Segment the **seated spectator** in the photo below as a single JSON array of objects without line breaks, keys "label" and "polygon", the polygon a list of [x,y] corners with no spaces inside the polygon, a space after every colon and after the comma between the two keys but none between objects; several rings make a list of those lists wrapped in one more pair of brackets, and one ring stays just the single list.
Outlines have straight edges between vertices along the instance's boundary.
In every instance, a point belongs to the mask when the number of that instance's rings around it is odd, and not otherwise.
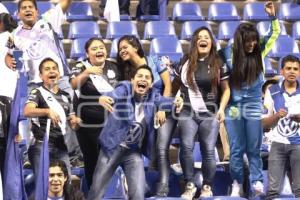
[{"label": "seated spectator", "polygon": [[280,194],[281,185],[287,170],[288,163],[291,167],[292,181],[292,189],[295,196],[299,198],[300,194],[300,131],[300,83],[297,79],[300,77],[300,69],[299,58],[289,55],[283,58],[281,66],[281,73],[284,78],[283,82],[274,85],[267,89],[264,100],[264,104],[268,111],[267,116],[263,120],[263,124],[264,128],[269,128],[272,130],[272,134],[271,138],[272,142],[269,157],[269,163],[268,167],[269,173],[269,187],[267,195],[267,200],[277,198]]}]

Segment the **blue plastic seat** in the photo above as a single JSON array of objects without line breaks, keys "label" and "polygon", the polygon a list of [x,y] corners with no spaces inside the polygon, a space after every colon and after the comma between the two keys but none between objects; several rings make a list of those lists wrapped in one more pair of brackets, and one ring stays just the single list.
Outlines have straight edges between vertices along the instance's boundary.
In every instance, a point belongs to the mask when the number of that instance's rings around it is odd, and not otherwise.
[{"label": "blue plastic seat", "polygon": [[84,58],[86,55],[84,47],[86,42],[89,38],[77,38],[79,39],[74,39],[72,43],[70,54],[70,58],[74,59],[74,60],[82,58]]},{"label": "blue plastic seat", "polygon": [[75,21],[70,24],[68,36],[69,39],[84,38],[90,38],[94,37],[101,38],[101,36],[98,24],[96,23],[98,22],[90,21]]},{"label": "blue plastic seat", "polygon": [[46,12],[51,9],[55,7],[54,4],[49,1],[44,1],[40,2],[42,1],[37,1],[37,6],[39,13],[40,17],[41,16]]},{"label": "blue plastic seat", "polygon": [[124,35],[133,35],[139,38],[138,32],[137,29],[136,24],[135,24],[131,21],[120,21],[116,22],[110,22],[107,26],[106,39],[111,39],[118,38]]},{"label": "blue plastic seat", "polygon": [[212,30],[210,24],[206,21],[187,21],[183,23],[181,31],[181,37],[179,38],[186,40],[190,40],[195,30],[203,26],[207,27],[208,29]]},{"label": "blue plastic seat", "polygon": [[[271,26],[271,22],[269,21],[260,21],[262,22],[258,22],[256,26],[257,30],[258,30],[259,34],[261,37],[266,36],[270,36],[271,34],[270,28]],[[281,20],[279,23],[280,23],[280,28],[281,30],[280,35],[287,35],[287,32],[284,24]]]},{"label": "blue plastic seat", "polygon": [[240,20],[240,16],[239,16],[236,8],[234,4],[226,2],[224,3],[214,3],[210,4],[208,11],[208,20],[215,21],[233,21]]},{"label": "blue plastic seat", "polygon": [[279,9],[278,17],[280,20],[291,21],[295,21],[300,20],[300,5],[295,3],[281,3]]},{"label": "blue plastic seat", "polygon": [[176,37],[162,37],[158,38],[153,38],[155,39],[151,40],[150,47],[149,55],[165,56],[169,56],[170,60],[176,62],[178,62],[183,55],[182,47],[180,42],[179,41]]},{"label": "blue plastic seat", "polygon": [[273,58],[278,59],[289,54],[292,54],[296,56],[299,56],[299,50],[298,46],[296,42],[292,37],[286,36],[282,35],[284,36],[279,36],[270,52],[267,56]]},{"label": "blue plastic seat", "polygon": [[2,1],[4,2],[0,2],[7,8],[8,11],[14,19],[17,19],[17,14],[18,12],[17,7],[17,3],[12,1]]},{"label": "blue plastic seat", "polygon": [[300,21],[296,22],[295,22],[292,27],[292,37],[296,40],[300,40]]},{"label": "blue plastic seat", "polygon": [[144,39],[152,39],[156,37],[165,37],[172,36],[177,37],[175,31],[174,25],[169,21],[150,21],[145,24]]},{"label": "blue plastic seat", "polygon": [[219,24],[219,29],[217,39],[220,40],[231,40],[229,39],[233,38],[235,32],[237,28],[240,24],[240,22],[238,21],[224,21]]},{"label": "blue plastic seat", "polygon": [[187,2],[189,3],[183,2],[179,2],[175,4],[173,10],[173,15],[172,17],[174,21],[192,21],[205,20],[205,17],[203,16],[202,15],[201,9],[198,3],[192,2]]},{"label": "blue plastic seat", "polygon": [[76,21],[89,20],[93,20],[95,19],[93,15],[91,6],[89,3],[85,2],[72,2],[69,9],[68,8],[67,17],[67,21]]},{"label": "blue plastic seat", "polygon": [[245,5],[243,11],[243,20],[254,21],[271,20],[272,18],[265,12],[264,7],[264,3],[260,2],[252,2]]}]

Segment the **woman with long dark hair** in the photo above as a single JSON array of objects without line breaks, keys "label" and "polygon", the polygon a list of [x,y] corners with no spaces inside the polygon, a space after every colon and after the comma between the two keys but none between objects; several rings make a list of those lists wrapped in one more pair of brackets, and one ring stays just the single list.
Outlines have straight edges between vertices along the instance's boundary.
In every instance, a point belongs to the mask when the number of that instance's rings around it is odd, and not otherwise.
[{"label": "woman with long dark hair", "polygon": [[184,178],[186,182],[185,192],[180,196],[184,199],[193,199],[197,189],[195,185],[194,176],[194,166],[193,151],[196,137],[200,143],[200,147],[202,158],[203,181],[201,191],[201,197],[208,197],[213,195],[212,190],[212,185],[216,170],[215,149],[216,142],[219,130],[219,123],[223,122],[225,117],[224,111],[230,96],[230,89],[228,83],[228,72],[227,67],[222,61],[218,54],[215,42],[211,31],[205,27],[201,27],[192,34],[191,47],[189,53],[181,66],[177,70],[178,78],[181,80],[180,91],[184,99],[185,104],[182,111],[179,115],[178,122],[180,137],[180,162],[183,170]]},{"label": "woman with long dark hair", "polygon": [[[252,189],[256,196],[263,193],[263,187],[262,162],[260,156],[260,148],[263,134],[262,130],[261,117],[262,112],[261,93],[262,85],[264,81],[263,66],[263,59],[271,49],[280,32],[279,20],[273,19],[271,23],[271,35],[260,40],[258,32],[255,25],[243,23],[238,27],[234,35],[234,42],[232,48],[228,48],[224,50],[224,56],[230,69],[230,78],[231,96],[230,101],[226,109],[226,126],[229,138],[230,148],[230,170],[233,181],[232,196],[239,196],[242,194],[243,172],[243,157],[245,153],[249,161],[250,177]],[[265,10],[270,16],[275,17],[275,8],[272,2],[265,3]]]},{"label": "woman with long dark hair", "polygon": [[102,106],[98,105],[98,99],[104,92],[111,91],[116,85],[120,79],[120,75],[116,64],[107,60],[107,51],[103,40],[98,38],[91,38],[86,42],[85,47],[87,58],[86,60],[78,62],[72,70],[70,81],[72,88],[78,90],[76,91],[78,99],[74,102],[74,108],[78,116],[82,121],[80,127],[76,132],[79,144],[83,154],[85,168],[85,174],[89,188],[92,183],[92,179],[99,153],[98,139],[105,120],[105,112]]}]

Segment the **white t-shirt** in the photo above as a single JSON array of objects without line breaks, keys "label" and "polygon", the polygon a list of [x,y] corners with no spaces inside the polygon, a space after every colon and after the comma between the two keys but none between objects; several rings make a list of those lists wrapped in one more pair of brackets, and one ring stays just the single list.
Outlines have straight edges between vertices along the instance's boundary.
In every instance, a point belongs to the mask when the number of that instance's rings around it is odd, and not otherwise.
[{"label": "white t-shirt", "polygon": [[[299,144],[300,142],[300,123],[294,122],[296,121],[291,120],[289,114],[285,117],[280,119],[275,127],[271,130],[270,135],[270,140],[273,142],[281,143],[286,144]],[[265,94],[264,105],[265,107],[268,111],[266,115],[264,115],[264,117],[271,116],[275,113],[276,113],[275,106],[276,102],[274,102],[269,89],[267,89]],[[298,102],[293,104],[299,104],[300,100],[300,94],[297,92],[293,93],[295,94],[290,95],[283,90],[282,88],[283,84],[281,84],[281,92],[283,96],[285,105],[288,109],[286,110],[290,110],[289,108],[290,102]],[[299,91],[299,89],[296,90]]]},{"label": "white t-shirt", "polygon": [[0,95],[12,98],[14,97],[15,90],[16,86],[17,78],[17,73],[14,71],[8,68],[5,63],[5,55],[7,54],[7,50],[8,50],[6,46],[7,41],[10,34],[9,32],[2,32],[4,33],[0,33],[0,78],[1,82],[0,87]]},{"label": "white t-shirt", "polygon": [[15,46],[19,49],[23,51],[23,56],[25,67],[28,72],[29,82],[39,83],[41,80],[39,76],[39,65],[42,60],[48,57],[52,58],[58,63],[61,77],[64,75],[63,66],[59,53],[58,49],[55,42],[52,30],[50,28],[48,23],[50,23],[54,31],[58,33],[62,24],[65,20],[65,16],[59,3],[54,7],[56,8],[51,9],[44,14],[42,19],[38,20],[31,29],[24,29],[21,24],[17,28],[13,33],[13,38]]}]

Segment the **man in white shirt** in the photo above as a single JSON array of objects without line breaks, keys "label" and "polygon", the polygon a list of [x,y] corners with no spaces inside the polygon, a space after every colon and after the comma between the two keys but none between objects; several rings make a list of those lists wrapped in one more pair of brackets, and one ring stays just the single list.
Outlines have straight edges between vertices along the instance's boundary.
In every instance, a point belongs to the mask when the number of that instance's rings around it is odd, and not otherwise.
[{"label": "man in white shirt", "polygon": [[271,128],[271,136],[270,138],[272,142],[269,157],[268,172],[269,170],[269,187],[266,200],[270,200],[276,198],[280,195],[280,188],[286,172],[288,164],[291,166],[292,178],[292,189],[295,196],[299,198],[300,196],[300,117],[300,87],[299,83],[300,71],[300,63],[299,58],[289,55],[282,59],[282,66],[281,73],[284,78],[283,82],[273,85],[266,91],[264,102],[264,106],[267,108],[268,112],[267,116],[263,118],[263,124],[264,128]]}]

